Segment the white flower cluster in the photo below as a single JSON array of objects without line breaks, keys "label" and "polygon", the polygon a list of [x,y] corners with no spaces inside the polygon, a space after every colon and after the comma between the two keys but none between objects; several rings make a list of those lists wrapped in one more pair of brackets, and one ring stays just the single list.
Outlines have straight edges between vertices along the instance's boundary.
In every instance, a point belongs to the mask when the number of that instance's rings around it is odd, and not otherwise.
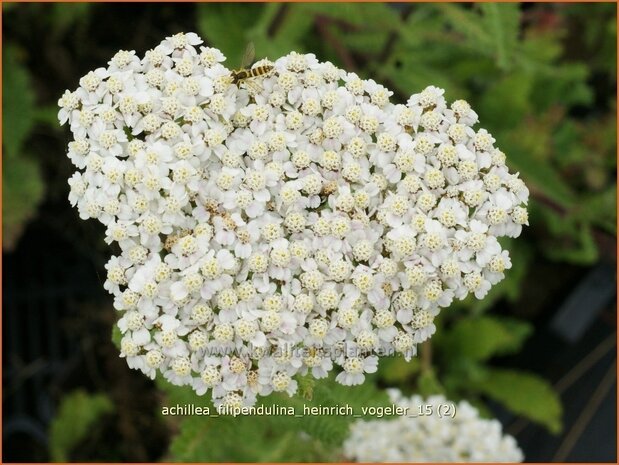
[{"label": "white flower cluster", "polygon": [[[357,421],[353,424],[348,438],[344,443],[344,453],[347,458],[359,462],[522,462],[524,458],[522,453],[513,437],[502,433],[502,427],[499,421],[480,418],[477,409],[464,400],[455,405],[455,416],[439,416],[437,412],[443,406],[450,404],[443,396],[437,395],[424,399],[416,394],[406,399],[399,390],[391,389],[387,391],[393,403],[406,410],[409,414],[390,420]],[[432,413],[413,417],[421,412]]]},{"label": "white flower cluster", "polygon": [[74,137],[67,154],[78,170],[70,179],[70,199],[82,219],[95,218],[107,226],[106,242],[117,244],[120,252],[108,262],[105,288],[115,296],[114,307],[121,313],[122,353],[130,365],[153,377],[159,372],[174,384],[192,386],[200,395],[211,389],[216,402],[228,405],[249,405],[273,391],[296,392],[295,374],[323,377],[336,365],[342,368],[337,380],[346,385],[363,383],[364,373],[376,371],[378,354],[396,352],[412,357],[416,346],[434,333],[433,320],[441,308],[471,293],[481,299],[512,264],[496,237],[518,236],[527,218],[528,189],[505,165],[505,157],[487,131],[471,129],[478,117],[464,100],[447,105],[441,89],[430,87],[410,98],[406,105],[390,103],[387,88],[307,55],[292,53],[273,62],[258,62],[271,72],[235,85],[219,50],[202,46],[196,33],[173,35],[140,58],[133,52],[119,51],[105,67],[86,74],[75,92],[66,91],[59,101],[61,124],[69,122]]}]

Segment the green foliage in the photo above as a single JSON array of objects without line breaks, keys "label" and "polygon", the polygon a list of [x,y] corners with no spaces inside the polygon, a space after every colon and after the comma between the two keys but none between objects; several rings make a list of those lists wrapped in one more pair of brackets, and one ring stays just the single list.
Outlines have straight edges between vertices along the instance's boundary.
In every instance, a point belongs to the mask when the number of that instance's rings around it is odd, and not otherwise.
[{"label": "green foliage", "polygon": [[[291,407],[299,417],[288,415],[259,416],[255,415],[241,415],[234,417],[226,415],[189,417],[181,421],[179,434],[173,440],[170,447],[171,456],[177,461],[252,461],[265,462],[288,461],[323,461],[331,456],[347,435],[349,423],[364,416],[362,407],[389,405],[386,393],[378,389],[370,382],[361,386],[349,387],[336,384],[332,378],[314,383],[312,400],[299,396],[289,397],[284,394],[275,394],[258,401],[257,405]],[[164,382],[160,382],[168,396],[166,405],[181,405],[192,404],[211,407],[210,414],[218,414],[211,403],[199,397],[189,387],[177,387]],[[343,407],[349,405],[356,415],[313,415],[308,413],[311,407]]]},{"label": "green foliage", "polygon": [[296,429],[271,431],[266,436],[264,421],[267,417],[254,418],[244,417],[220,417],[213,419],[206,419],[199,417],[191,417],[182,422],[179,433],[173,440],[170,451],[174,461],[185,462],[246,462],[323,461],[324,457],[320,453],[320,443],[300,434]]},{"label": "green foliage", "polygon": [[114,408],[108,397],[103,394],[91,394],[78,390],[63,398],[57,414],[50,425],[49,442],[51,461],[56,462],[69,462],[72,449],[89,436],[98,421],[105,415],[112,412]]},{"label": "green foliage", "polygon": [[498,67],[502,69],[509,69],[514,58],[520,26],[520,18],[519,5],[515,3],[507,3],[503,4],[491,3],[483,3],[478,5],[482,13],[482,27],[490,32],[494,48],[494,55]]},{"label": "green foliage", "polygon": [[593,263],[598,257],[598,250],[594,240],[593,231],[590,224],[585,223],[579,219],[577,212],[573,212],[567,215],[559,212],[553,209],[549,209],[544,212],[544,219],[550,233],[562,236],[562,241],[556,241],[551,238],[547,238],[545,242],[549,248],[547,254],[552,258],[556,260],[582,264]]},{"label": "green foliage", "polygon": [[393,29],[398,25],[399,21],[398,14],[393,8],[386,4],[382,3],[373,3],[361,8],[355,3],[343,3],[336,6],[328,3],[314,3],[302,5],[302,9],[308,14],[312,14],[330,20],[343,21],[358,28],[363,28],[363,33],[367,30],[373,31],[384,30],[388,31]]},{"label": "green foliage", "polygon": [[444,394],[445,390],[438,379],[437,375],[433,369],[423,370],[417,381],[417,388],[418,392],[421,396],[425,397],[437,394]]},{"label": "green foliage", "polygon": [[531,373],[492,368],[487,365],[493,357],[516,353],[533,330],[530,324],[510,318],[490,316],[485,315],[458,319],[450,328],[445,328],[432,339],[434,349],[437,353],[441,370],[440,378],[443,380],[448,397],[454,399],[461,398],[474,399],[481,394],[500,402],[516,414],[521,415],[544,426],[554,433],[558,433],[561,428],[561,405],[558,396],[549,384],[541,378]]},{"label": "green foliage", "polygon": [[565,11],[566,19],[570,25],[571,36],[581,42],[576,52],[579,57],[587,57],[590,68],[596,72],[609,73],[611,77],[616,78],[616,63],[617,53],[616,44],[609,41],[607,37],[616,37],[617,20],[616,22],[617,7],[615,3],[610,2],[599,5],[595,8],[589,8],[584,4],[575,4]]},{"label": "green foliage", "polygon": [[119,327],[115,324],[114,324],[112,328],[111,339],[113,343],[119,351],[120,349],[121,351],[121,346],[122,334]]},{"label": "green foliage", "polygon": [[28,72],[20,58],[19,50],[11,45],[3,50],[3,119],[3,206],[3,248],[10,248],[15,244],[25,224],[34,214],[43,196],[44,188],[41,172],[37,160],[26,154],[25,142],[36,122],[35,96]]},{"label": "green foliage", "polygon": [[3,142],[7,155],[11,157],[18,156],[24,141],[34,125],[34,116],[35,96],[29,74],[23,63],[23,57],[20,57],[19,49],[10,46],[3,49],[3,113],[11,116],[3,119]]},{"label": "green foliage", "polygon": [[302,9],[295,7],[284,11],[285,19],[279,28],[272,28],[273,21],[280,13],[281,5],[275,4],[256,5],[248,4],[240,9],[236,4],[201,4],[198,8],[198,29],[205,39],[211,44],[219,48],[226,55],[229,67],[236,68],[240,67],[246,47],[250,42],[254,44],[256,51],[256,60],[265,57],[275,58],[293,50],[304,51],[300,41],[308,32],[312,25],[312,16]]},{"label": "green foliage", "polygon": [[195,392],[188,386],[177,386],[173,385],[161,377],[157,377],[156,380],[157,387],[165,393],[166,397],[165,405],[171,406],[172,405],[180,405],[193,404],[200,407],[205,407],[214,408],[209,396],[197,396]]},{"label": "green foliage", "polygon": [[530,335],[532,330],[531,326],[527,323],[512,319],[487,316],[482,316],[477,318],[460,319],[450,330],[445,330],[438,336],[441,341],[441,350],[445,351],[450,357],[467,358],[476,361],[485,361],[494,356],[517,352],[526,338]]},{"label": "green foliage", "polygon": [[616,201],[617,197],[617,189],[615,184],[604,191],[585,196],[576,213],[577,218],[585,224],[589,223],[593,225],[601,228],[612,235],[616,235],[617,219]]},{"label": "green foliage", "polygon": [[503,404],[512,411],[544,426],[555,435],[561,431],[561,424],[562,408],[558,396],[550,384],[541,377],[528,373],[513,370],[493,369],[487,371],[477,387],[483,393],[489,397]]},{"label": "green foliage", "polygon": [[[533,330],[528,323],[510,318],[486,316],[460,318],[449,328],[444,328],[432,338],[433,348],[437,353],[440,372],[437,376],[442,380],[447,397],[451,399],[464,398],[480,405],[478,396],[483,395],[501,403],[508,409],[544,426],[553,433],[558,433],[561,429],[561,404],[558,396],[547,382],[540,377],[531,373],[493,368],[488,365],[492,357],[516,353]],[[418,383],[423,388],[429,383],[420,379]]]},{"label": "green foliage", "polygon": [[62,36],[70,28],[76,26],[80,26],[87,22],[93,5],[89,3],[75,3],[68,8],[66,4],[53,4],[50,17],[50,21],[53,25],[52,31],[55,36]]},{"label": "green foliage", "polygon": [[[259,5],[249,4],[244,8],[237,8],[236,5],[221,3],[199,5],[197,17],[198,30],[210,44],[220,49],[228,59],[230,67],[239,67],[247,44],[253,34],[254,24],[260,24],[256,19],[262,10]],[[262,50],[256,48],[258,53],[262,54]]]},{"label": "green foliage", "polygon": [[25,223],[32,217],[36,208],[42,197],[44,189],[39,166],[33,159],[22,157],[17,157],[6,160],[3,164],[3,200],[3,246],[9,248],[15,243],[21,232]]},{"label": "green foliage", "polygon": [[418,358],[413,358],[409,361],[407,361],[401,356],[399,356],[386,358],[380,362],[378,370],[378,377],[386,383],[392,385],[400,383],[403,384],[412,377],[419,373],[421,366]]},{"label": "green foliage", "polygon": [[520,23],[519,5],[514,3],[506,4],[487,3],[477,5],[477,11],[470,11],[456,4],[446,4],[436,5],[452,27],[466,38],[465,46],[477,51],[482,52],[495,60],[498,67],[502,69],[509,69],[513,61],[516,49]]}]

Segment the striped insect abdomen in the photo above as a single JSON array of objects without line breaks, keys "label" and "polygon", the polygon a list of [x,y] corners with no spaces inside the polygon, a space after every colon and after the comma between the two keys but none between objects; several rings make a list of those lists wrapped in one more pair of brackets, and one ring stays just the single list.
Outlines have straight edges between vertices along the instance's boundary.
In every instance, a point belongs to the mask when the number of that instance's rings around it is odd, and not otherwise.
[{"label": "striped insect abdomen", "polygon": [[261,65],[263,66],[258,66],[249,70],[251,74],[251,77],[256,77],[267,74],[273,69],[273,66],[269,65]]}]

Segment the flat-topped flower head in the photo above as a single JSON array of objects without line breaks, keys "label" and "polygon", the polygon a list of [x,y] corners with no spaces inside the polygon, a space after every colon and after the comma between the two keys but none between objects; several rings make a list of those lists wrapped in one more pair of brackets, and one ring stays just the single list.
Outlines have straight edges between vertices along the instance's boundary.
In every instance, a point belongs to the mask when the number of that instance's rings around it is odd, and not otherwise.
[{"label": "flat-topped flower head", "polygon": [[121,353],[131,366],[152,377],[160,375],[176,384],[192,386],[200,395],[209,391],[217,404],[251,405],[257,396],[277,392],[295,393],[299,374],[322,378],[335,369],[338,382],[349,385],[364,383],[366,373],[375,372],[381,353],[401,353],[408,359],[416,354],[416,346],[437,331],[433,322],[440,309],[471,294],[481,299],[512,265],[496,238],[517,236],[528,222],[526,185],[506,167],[506,157],[486,130],[473,128],[478,116],[463,99],[448,105],[442,89],[431,86],[410,97],[405,105],[391,102],[392,92],[378,83],[318,61],[314,55],[294,52],[280,58],[255,64],[272,67],[269,72],[235,82],[220,50],[205,46],[195,33],[179,33],[166,39],[140,57],[133,51],[118,51],[104,67],[85,74],[75,91],[67,91],[59,98],[59,121],[68,124],[73,135],[67,154],[77,170],[70,179],[70,201],[83,219],[95,218],[106,225],[106,242],[118,244],[120,251],[108,264],[105,287],[113,296],[122,335]]}]

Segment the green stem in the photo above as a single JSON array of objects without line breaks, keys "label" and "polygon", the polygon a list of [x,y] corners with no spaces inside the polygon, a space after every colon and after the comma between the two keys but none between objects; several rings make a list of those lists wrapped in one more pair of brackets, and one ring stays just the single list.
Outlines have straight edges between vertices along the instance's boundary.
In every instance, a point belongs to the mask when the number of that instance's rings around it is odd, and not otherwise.
[{"label": "green stem", "polygon": [[432,368],[432,347],[431,342],[432,341],[428,340],[420,346],[421,367],[423,372],[429,372]]}]

